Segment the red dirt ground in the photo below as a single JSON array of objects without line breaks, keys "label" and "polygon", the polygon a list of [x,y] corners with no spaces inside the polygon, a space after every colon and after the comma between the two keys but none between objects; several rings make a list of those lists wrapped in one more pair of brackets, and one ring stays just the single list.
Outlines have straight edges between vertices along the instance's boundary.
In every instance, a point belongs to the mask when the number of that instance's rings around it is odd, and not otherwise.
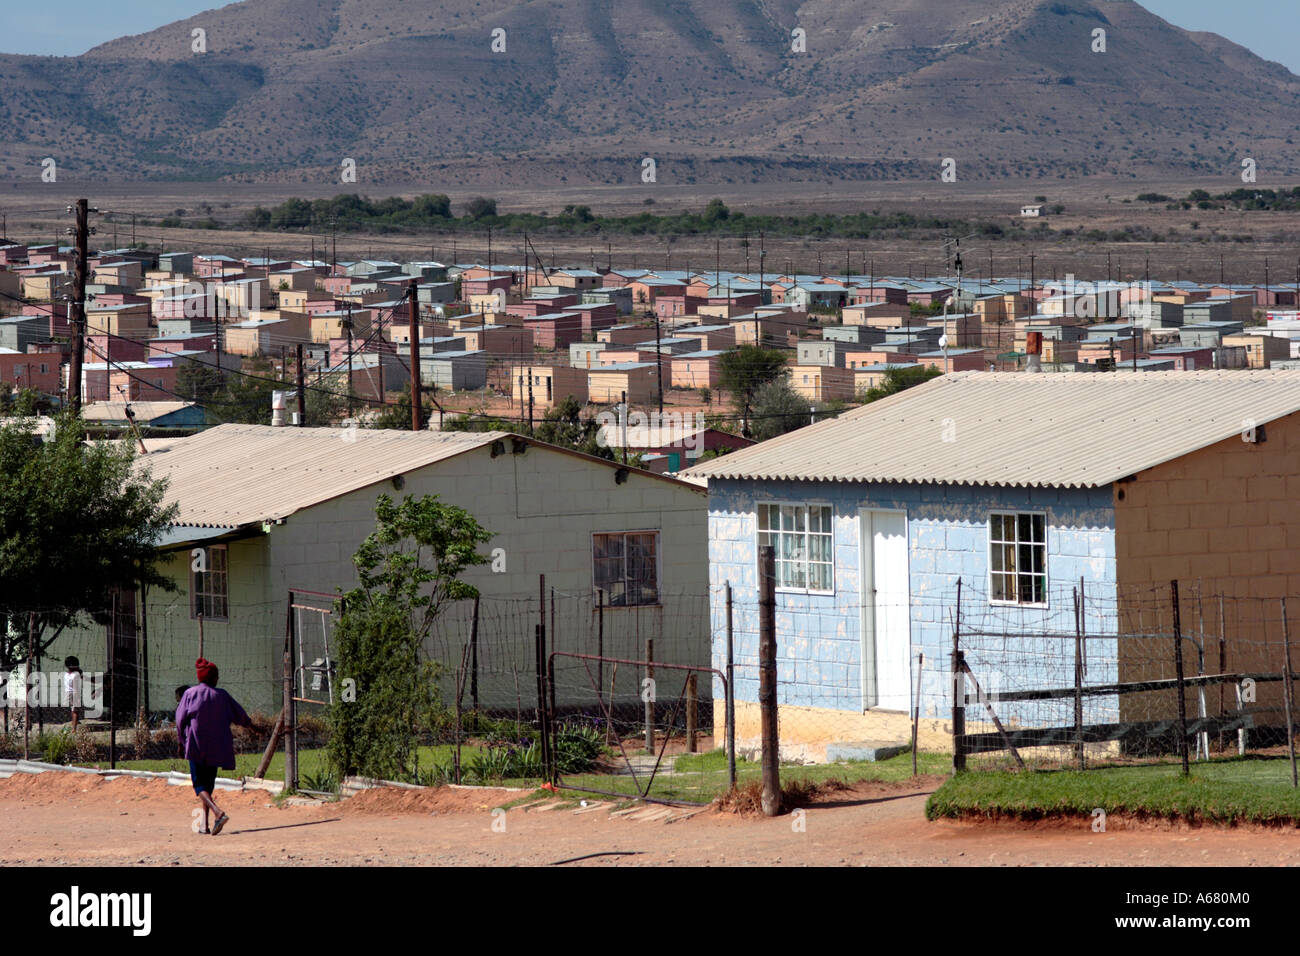
[{"label": "red dirt ground", "polygon": [[927,822],[922,809],[935,781],[912,784],[865,783],[821,797],[804,812],[802,833],[791,815],[771,819],[707,810],[669,823],[612,816],[601,807],[575,813],[565,806],[546,811],[511,808],[505,812],[505,832],[494,832],[492,809],[523,797],[519,792],[457,788],[371,791],[334,804],[277,807],[265,792],[220,792],[217,799],[232,819],[220,837],[191,832],[192,791],[158,781],[49,772],[0,780],[0,865],[326,865],[545,865],[1047,865],[1285,865],[1300,859],[1300,831],[1250,827],[1226,828],[1131,822],[1110,816],[1107,833],[1093,833],[1087,820],[1032,824]]}]

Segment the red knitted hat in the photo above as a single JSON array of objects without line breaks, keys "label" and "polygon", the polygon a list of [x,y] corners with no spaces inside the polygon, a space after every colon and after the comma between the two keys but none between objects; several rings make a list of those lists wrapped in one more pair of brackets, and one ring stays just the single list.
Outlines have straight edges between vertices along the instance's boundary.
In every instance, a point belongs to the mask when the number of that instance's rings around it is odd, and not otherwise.
[{"label": "red knitted hat", "polygon": [[217,666],[213,663],[203,658],[199,658],[196,662],[196,671],[197,679],[201,682],[206,683],[211,677],[217,673]]}]

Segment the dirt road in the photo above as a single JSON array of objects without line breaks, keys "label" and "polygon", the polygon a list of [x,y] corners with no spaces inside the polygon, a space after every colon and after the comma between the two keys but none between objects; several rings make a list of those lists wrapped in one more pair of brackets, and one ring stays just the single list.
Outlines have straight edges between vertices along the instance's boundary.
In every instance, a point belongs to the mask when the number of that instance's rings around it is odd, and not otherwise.
[{"label": "dirt road", "polygon": [[492,811],[522,795],[496,790],[372,791],[344,801],[309,807],[276,807],[264,792],[218,793],[232,820],[223,835],[212,837],[191,832],[192,792],[157,781],[122,778],[111,780],[51,772],[0,780],[0,865],[471,865],[990,865],[1245,865],[1287,865],[1300,860],[1300,831],[1241,827],[1236,829],[1141,824],[1110,818],[1107,833],[1092,832],[1088,821],[1040,825],[933,823],[924,820],[924,801],[936,782],[862,785],[827,797],[798,814],[769,820],[706,809],[689,816],[680,811],[652,820],[655,808],[615,816],[611,804]]}]

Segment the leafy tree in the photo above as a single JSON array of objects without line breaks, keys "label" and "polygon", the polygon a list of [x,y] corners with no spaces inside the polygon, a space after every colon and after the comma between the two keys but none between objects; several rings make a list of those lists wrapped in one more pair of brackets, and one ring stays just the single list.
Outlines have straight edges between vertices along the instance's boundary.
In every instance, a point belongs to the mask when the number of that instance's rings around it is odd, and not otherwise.
[{"label": "leafy tree", "polygon": [[225,391],[225,377],[213,366],[196,362],[183,362],[177,370],[175,392],[186,399],[207,407],[220,397]]},{"label": "leafy tree", "polygon": [[881,384],[859,394],[859,398],[866,404],[926,382],[943,374],[939,368],[918,366],[888,369]]},{"label": "leafy tree", "polygon": [[12,418],[0,427],[0,614],[10,626],[0,626],[0,670],[8,670],[27,657],[29,624],[36,653],[43,653],[62,631],[87,616],[106,624],[114,590],[142,584],[172,590],[174,585],[158,571],[157,539],[176,516],[176,505],[164,505],[165,485],[135,468],[134,446],[130,440],[86,442],[81,420],[65,413],[56,420],[54,435],[43,442],[36,437],[32,418]]},{"label": "leafy tree", "polygon": [[[381,429],[410,430],[412,422],[411,387],[409,383],[402,393],[402,397],[396,402],[383,405],[376,414],[367,421],[367,427]],[[432,398],[433,386],[422,386],[421,393],[422,422],[427,424],[437,410]]]},{"label": "leafy tree", "polygon": [[810,423],[810,404],[792,388],[785,376],[768,382],[759,388],[755,394],[753,404],[754,416],[753,437],[760,441],[769,439],[799,428]]},{"label": "leafy tree", "polygon": [[336,632],[339,676],[355,681],[356,699],[337,703],[330,709],[331,736],[326,755],[339,778],[353,773],[385,778],[415,778],[418,774],[418,734],[432,729],[444,714],[437,688],[438,667],[421,659],[421,647],[448,602],[476,597],[478,589],[460,579],[465,570],[490,560],[476,549],[492,537],[467,510],[441,502],[436,495],[405,496],[400,505],[384,494],[376,500],[377,526],[353,555],[360,584],[343,595]]},{"label": "leafy tree", "polygon": [[442,426],[443,431],[464,431],[477,432],[496,431],[517,432],[519,428],[518,423],[492,416],[474,416],[467,413],[451,418],[445,419]]},{"label": "leafy tree", "polygon": [[11,390],[0,399],[0,417],[30,417],[40,415],[51,415],[56,407],[52,398],[34,389],[26,388]]},{"label": "leafy tree", "polygon": [[786,367],[785,356],[781,351],[750,345],[743,345],[736,349],[726,352],[721,356],[719,370],[719,385],[729,394],[734,409],[744,422],[743,437],[753,437],[750,423],[756,394],[762,387],[776,378]]},{"label": "leafy tree", "polygon": [[613,450],[599,441],[600,427],[594,418],[581,416],[582,406],[571,396],[567,396],[560,404],[548,410],[543,420],[534,430],[535,437],[551,444],[572,448],[590,455],[610,460],[615,458]]},{"label": "leafy tree", "polygon": [[702,215],[702,217],[705,223],[712,225],[728,218],[730,214],[729,210],[725,205],[722,200],[716,198],[709,201]]},{"label": "leafy tree", "polygon": [[305,421],[306,427],[329,427],[347,416],[348,404],[346,386],[346,375],[338,376],[307,388],[304,401]]},{"label": "leafy tree", "polygon": [[497,213],[496,201],[480,196],[476,196],[467,201],[463,214],[463,218],[473,222],[489,217],[495,217]]},{"label": "leafy tree", "polygon": [[703,451],[697,459],[697,463],[705,461],[731,453],[734,449],[727,446],[720,446],[716,448]]}]

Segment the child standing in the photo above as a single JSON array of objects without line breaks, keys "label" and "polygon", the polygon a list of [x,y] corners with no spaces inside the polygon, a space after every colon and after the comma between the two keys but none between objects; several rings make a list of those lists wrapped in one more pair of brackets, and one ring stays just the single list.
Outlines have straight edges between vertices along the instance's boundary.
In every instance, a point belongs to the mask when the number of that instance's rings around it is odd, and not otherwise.
[{"label": "child standing", "polygon": [[71,730],[74,735],[77,731],[79,718],[79,709],[82,705],[82,671],[79,664],[79,659],[75,656],[67,656],[64,661],[65,669],[63,676],[63,704],[71,709]]}]

